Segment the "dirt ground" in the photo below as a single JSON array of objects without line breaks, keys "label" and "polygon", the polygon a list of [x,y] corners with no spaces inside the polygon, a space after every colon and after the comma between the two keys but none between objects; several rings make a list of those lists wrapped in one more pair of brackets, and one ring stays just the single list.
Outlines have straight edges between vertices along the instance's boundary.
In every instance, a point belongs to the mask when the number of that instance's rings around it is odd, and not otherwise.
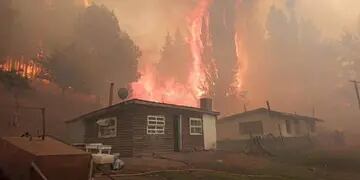
[{"label": "dirt ground", "polygon": [[[217,152],[202,152],[178,153],[156,154],[153,158],[152,156],[137,158],[127,158],[123,159],[126,165],[124,169],[117,173],[110,174],[113,179],[137,180],[148,180],[163,179],[170,180],[195,179],[218,179],[231,180],[235,179],[246,180],[261,180],[265,179],[269,180],[282,179],[307,180],[305,179],[326,180],[355,180],[360,179],[360,147],[350,147],[330,150],[326,149],[318,149],[306,152],[292,152],[284,153],[280,156],[268,157],[261,157],[251,156],[241,153],[219,151]],[[102,180],[109,179],[109,177],[97,175],[96,180]]]}]

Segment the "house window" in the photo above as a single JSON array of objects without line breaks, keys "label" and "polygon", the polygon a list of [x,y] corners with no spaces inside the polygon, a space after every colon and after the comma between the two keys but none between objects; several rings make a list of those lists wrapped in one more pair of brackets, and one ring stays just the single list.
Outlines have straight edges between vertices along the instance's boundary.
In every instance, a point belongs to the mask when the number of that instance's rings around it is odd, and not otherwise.
[{"label": "house window", "polygon": [[117,133],[117,119],[116,117],[112,117],[110,118],[101,119],[95,122],[98,126],[98,137],[102,138],[115,137],[116,137]]},{"label": "house window", "polygon": [[262,122],[260,121],[255,121],[253,122],[240,122],[239,125],[239,133],[242,135],[263,135],[263,129]]},{"label": "house window", "polygon": [[147,134],[165,134],[165,117],[163,116],[158,116],[150,115],[148,116],[147,117]]},{"label": "house window", "polygon": [[203,129],[202,123],[202,119],[198,118],[191,118],[189,119],[190,129],[190,135],[202,135]]},{"label": "house window", "polygon": [[291,134],[292,133],[291,124],[290,120],[287,120],[285,121],[286,125],[286,130],[288,134]]}]

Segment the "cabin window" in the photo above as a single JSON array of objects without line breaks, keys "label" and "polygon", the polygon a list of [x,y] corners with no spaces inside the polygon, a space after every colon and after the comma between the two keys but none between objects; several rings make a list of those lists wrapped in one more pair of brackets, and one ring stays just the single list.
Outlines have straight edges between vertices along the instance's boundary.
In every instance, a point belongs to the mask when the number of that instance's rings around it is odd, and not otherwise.
[{"label": "cabin window", "polygon": [[190,131],[190,135],[202,135],[203,129],[202,123],[202,119],[198,118],[191,118],[189,119]]},{"label": "cabin window", "polygon": [[110,117],[112,118],[107,118],[101,119],[97,121],[96,120],[96,124],[98,125],[98,137],[102,138],[115,137],[116,137],[117,133],[117,118],[115,117]]},{"label": "cabin window", "polygon": [[240,122],[239,125],[239,133],[242,135],[263,135],[263,129],[262,122],[260,121],[255,121],[253,122]]},{"label": "cabin window", "polygon": [[151,135],[158,134],[165,134],[165,117],[160,115],[158,116],[151,115],[147,116],[147,134],[153,134]]}]

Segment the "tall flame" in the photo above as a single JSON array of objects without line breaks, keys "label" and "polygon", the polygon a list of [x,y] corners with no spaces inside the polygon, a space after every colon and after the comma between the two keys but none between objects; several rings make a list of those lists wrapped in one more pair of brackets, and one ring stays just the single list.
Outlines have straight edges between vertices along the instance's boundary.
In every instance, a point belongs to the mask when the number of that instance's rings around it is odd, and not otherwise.
[{"label": "tall flame", "polygon": [[191,83],[193,91],[195,92],[197,97],[201,97],[207,93],[209,87],[207,84],[206,79],[205,68],[203,64],[202,57],[203,52],[204,48],[204,45],[201,38],[202,30],[203,20],[208,18],[208,7],[211,1],[212,0],[201,0],[196,8],[191,15],[188,20],[190,23],[189,27],[191,38],[190,36],[189,41],[193,58],[192,69],[189,80]]},{"label": "tall flame", "polygon": [[207,93],[208,87],[206,80],[206,68],[203,64],[202,59],[202,55],[204,47],[201,38],[203,20],[208,14],[208,7],[211,1],[212,0],[200,0],[197,6],[187,19],[188,21],[190,35],[187,39],[191,49],[192,59],[191,67],[189,67],[190,71],[187,82],[182,84],[169,77],[158,77],[153,65],[149,64],[145,65],[140,71],[142,75],[138,81],[130,84],[130,88],[132,89],[132,98],[137,98],[160,102],[170,103],[183,105],[196,106],[198,105],[198,99]]},{"label": "tall flame", "polygon": [[244,77],[248,67],[248,56],[244,47],[243,44],[242,40],[239,35],[239,32],[236,32],[234,40],[235,40],[236,50],[237,62],[237,66],[235,70],[235,74],[233,83],[231,85],[231,89],[233,94],[237,95],[241,95],[244,91]]}]

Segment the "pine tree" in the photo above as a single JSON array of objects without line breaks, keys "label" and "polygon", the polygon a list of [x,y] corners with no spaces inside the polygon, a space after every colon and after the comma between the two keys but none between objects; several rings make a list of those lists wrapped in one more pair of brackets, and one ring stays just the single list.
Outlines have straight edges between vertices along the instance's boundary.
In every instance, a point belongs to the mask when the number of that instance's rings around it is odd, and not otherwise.
[{"label": "pine tree", "polygon": [[165,39],[164,45],[161,51],[161,57],[159,62],[157,66],[158,71],[161,76],[165,76],[171,78],[180,83],[186,83],[188,79],[188,74],[191,67],[191,54],[189,45],[187,44],[179,30],[175,32],[174,38],[168,33]]}]

